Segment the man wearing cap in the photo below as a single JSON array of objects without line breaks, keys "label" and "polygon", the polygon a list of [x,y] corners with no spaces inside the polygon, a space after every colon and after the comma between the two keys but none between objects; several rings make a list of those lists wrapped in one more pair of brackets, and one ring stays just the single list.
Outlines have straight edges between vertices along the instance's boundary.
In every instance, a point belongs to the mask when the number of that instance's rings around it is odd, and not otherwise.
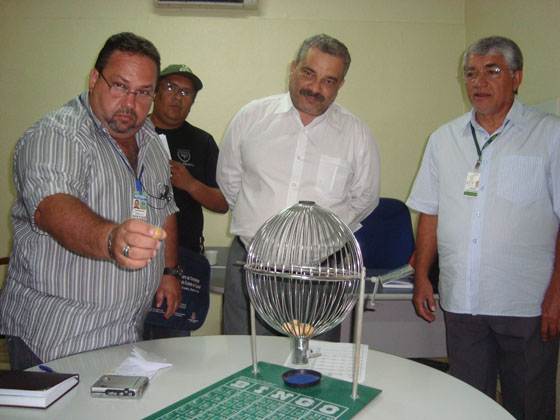
[{"label": "man wearing cap", "polygon": [[[202,254],[204,250],[203,223],[203,207],[213,212],[224,213],[228,211],[228,205],[216,182],[216,171],[219,149],[212,135],[192,125],[185,121],[199,91],[203,86],[202,81],[185,65],[173,64],[166,67],[161,73],[154,101],[153,112],[150,117],[158,134],[166,140],[169,148],[171,177],[175,201],[180,210],[177,216],[178,222],[178,242],[181,255],[185,254],[187,250]],[[188,331],[152,328],[153,339],[164,336],[188,335]],[[144,338],[148,338],[149,330],[146,325]]]},{"label": "man wearing cap", "polygon": [[166,137],[171,156],[170,165],[175,199],[180,211],[178,215],[179,246],[202,254],[204,247],[202,206],[209,210],[224,214],[228,209],[227,203],[216,182],[216,168],[219,150],[216,143],[211,135],[185,121],[195,100],[198,91],[202,89],[203,85],[199,78],[185,65],[172,64],[165,68],[161,74],[154,102],[153,114],[149,117],[156,127],[157,133]]}]

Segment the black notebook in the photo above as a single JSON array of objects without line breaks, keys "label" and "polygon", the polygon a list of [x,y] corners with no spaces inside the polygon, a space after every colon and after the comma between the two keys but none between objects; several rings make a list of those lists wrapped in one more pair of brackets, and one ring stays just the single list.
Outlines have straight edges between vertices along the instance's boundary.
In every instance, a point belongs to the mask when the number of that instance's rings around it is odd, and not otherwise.
[{"label": "black notebook", "polygon": [[74,387],[79,383],[79,375],[53,372],[23,371],[0,370],[0,405],[45,408],[49,406]]}]

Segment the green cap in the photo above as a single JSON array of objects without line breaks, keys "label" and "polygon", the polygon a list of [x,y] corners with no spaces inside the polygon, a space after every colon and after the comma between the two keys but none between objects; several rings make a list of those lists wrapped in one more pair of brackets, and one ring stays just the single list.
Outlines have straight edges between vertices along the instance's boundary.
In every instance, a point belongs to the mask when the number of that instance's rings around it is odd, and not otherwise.
[{"label": "green cap", "polygon": [[188,66],[181,64],[173,64],[166,67],[160,74],[160,79],[166,76],[174,74],[178,74],[188,78],[190,80],[191,80],[197,92],[202,89],[203,85],[201,81],[192,71]]}]

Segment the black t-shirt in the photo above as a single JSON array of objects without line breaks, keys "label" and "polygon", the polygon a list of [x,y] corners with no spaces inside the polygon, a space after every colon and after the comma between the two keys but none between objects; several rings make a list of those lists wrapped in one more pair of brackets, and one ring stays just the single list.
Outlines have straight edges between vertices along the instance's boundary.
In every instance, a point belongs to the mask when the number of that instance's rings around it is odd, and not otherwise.
[{"label": "black t-shirt", "polygon": [[[171,130],[156,128],[157,133],[166,135],[172,159],[183,164],[194,178],[211,187],[218,188],[216,181],[216,169],[219,151],[217,144],[210,134],[185,122],[179,128]],[[180,210],[178,214],[178,245],[200,253],[203,240],[203,217],[202,206],[186,192],[174,187],[173,190],[176,203]]]}]

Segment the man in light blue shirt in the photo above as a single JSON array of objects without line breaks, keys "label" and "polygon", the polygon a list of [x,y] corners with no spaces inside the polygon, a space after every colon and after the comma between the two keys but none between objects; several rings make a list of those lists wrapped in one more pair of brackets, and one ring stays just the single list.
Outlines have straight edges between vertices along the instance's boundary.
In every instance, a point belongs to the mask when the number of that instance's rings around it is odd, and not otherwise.
[{"label": "man in light blue shirt", "polygon": [[439,128],[431,136],[407,205],[421,213],[417,233],[415,288],[413,301],[417,314],[429,322],[434,320],[435,301],[427,273],[437,251],[440,265],[439,293],[446,324],[448,353],[451,373],[494,398],[499,373],[504,407],[518,419],[552,419],[555,414],[555,385],[560,307],[559,227],[560,211],[560,118],[524,105],[515,95],[522,81],[523,58],[518,46],[511,40],[499,36],[477,40],[464,54],[463,73],[468,97],[473,107],[472,111]]}]

